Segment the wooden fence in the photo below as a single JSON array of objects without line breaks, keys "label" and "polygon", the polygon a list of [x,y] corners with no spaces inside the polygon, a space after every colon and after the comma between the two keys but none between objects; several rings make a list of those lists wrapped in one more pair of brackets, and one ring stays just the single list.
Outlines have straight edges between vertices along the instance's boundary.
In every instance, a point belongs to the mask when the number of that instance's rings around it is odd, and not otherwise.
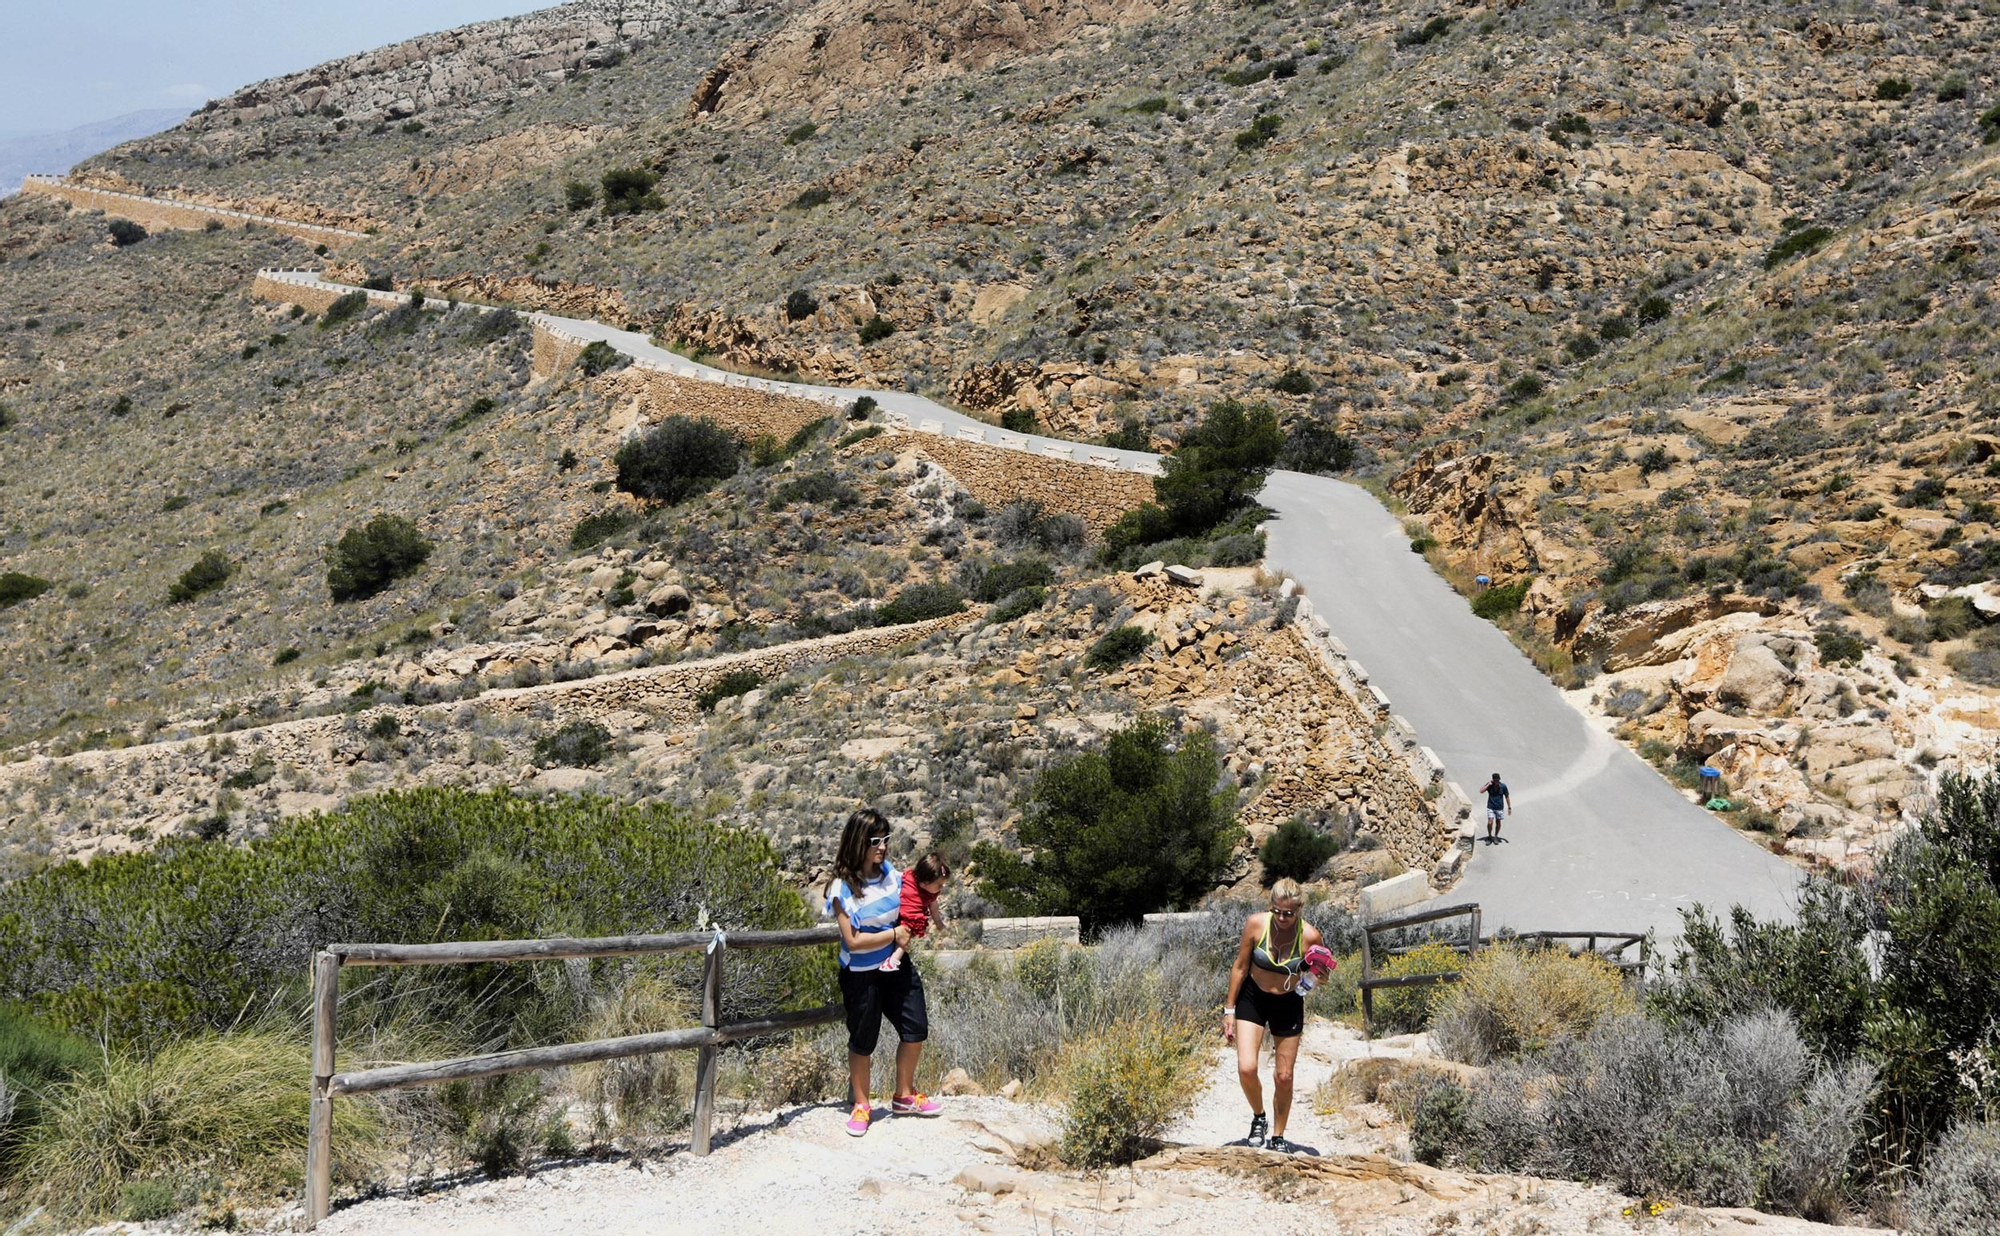
[{"label": "wooden fence", "polygon": [[[328,1214],[331,1200],[332,1102],[336,1095],[366,1093],[607,1060],[669,1050],[698,1050],[691,1147],[696,1155],[708,1154],[720,1049],[731,1042],[835,1022],[844,1014],[839,1004],[725,1024],[720,1019],[724,956],[731,949],[766,949],[837,944],[837,926],[727,934],[711,931],[613,937],[425,944],[334,944],[316,954],[312,964],[313,1008],[313,1077],[307,1154],[305,1227],[312,1228]],[[351,1073],[334,1073],[339,971],[344,966],[417,966],[650,955],[706,949],[699,1027],[377,1068]]]},{"label": "wooden fence", "polygon": [[[1614,932],[1525,932],[1496,937],[1480,935],[1481,910],[1477,903],[1466,903],[1419,912],[1366,925],[1362,937],[1362,976],[1359,982],[1365,1037],[1373,1038],[1373,992],[1378,989],[1420,986],[1459,981],[1463,972],[1378,977],[1375,970],[1375,956],[1391,957],[1407,953],[1428,943],[1440,943],[1471,959],[1481,948],[1495,943],[1522,942],[1545,946],[1583,940],[1583,949],[1596,955],[1642,985],[1650,951],[1646,933]],[[1460,917],[1469,919],[1463,939],[1445,938],[1378,950],[1374,946],[1375,935]],[[1625,951],[1636,946],[1639,952],[1635,959],[1624,956]]]}]

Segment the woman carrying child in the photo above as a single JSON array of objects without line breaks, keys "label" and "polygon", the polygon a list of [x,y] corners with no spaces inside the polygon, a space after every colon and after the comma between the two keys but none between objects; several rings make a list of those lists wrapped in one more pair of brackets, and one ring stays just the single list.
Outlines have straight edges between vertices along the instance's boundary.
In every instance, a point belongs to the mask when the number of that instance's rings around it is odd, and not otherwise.
[{"label": "woman carrying child", "polygon": [[[1231,972],[1222,1028],[1223,1037],[1237,1047],[1239,1081],[1254,1113],[1247,1144],[1285,1153],[1295,1148],[1284,1138],[1293,1096],[1294,1070],[1304,1025],[1303,991],[1311,988],[1313,975],[1331,969],[1331,955],[1323,946],[1320,931],[1301,920],[1302,894],[1296,881],[1282,878],[1270,890],[1270,910],[1248,916]],[[1266,1034],[1273,1040],[1274,1056],[1272,1119],[1267,1120],[1258,1070],[1259,1049]]]},{"label": "woman carrying child", "polygon": [[888,969],[883,964],[907,946],[914,933],[897,922],[902,910],[902,875],[886,858],[891,829],[879,811],[865,809],[854,812],[846,822],[827,889],[825,912],[836,919],[840,932],[839,981],[848,1029],[852,1111],[845,1129],[856,1138],[866,1133],[873,1113],[871,1101],[871,1058],[877,1044],[882,1020],[887,1017],[899,1036],[891,1111],[899,1115],[936,1116],[941,1105],[915,1090],[915,1076],[928,1031],[927,1008],[921,976],[913,963]]}]

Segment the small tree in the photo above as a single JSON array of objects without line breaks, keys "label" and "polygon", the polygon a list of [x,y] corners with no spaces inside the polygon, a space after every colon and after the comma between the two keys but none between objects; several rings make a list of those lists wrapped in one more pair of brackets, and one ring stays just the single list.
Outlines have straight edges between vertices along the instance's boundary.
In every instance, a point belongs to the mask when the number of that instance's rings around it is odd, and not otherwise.
[{"label": "small tree", "polygon": [[665,209],[665,201],[654,191],[659,179],[657,174],[645,168],[629,167],[608,170],[602,175],[603,208],[605,215],[632,214]]},{"label": "small tree", "polygon": [[582,768],[598,765],[612,750],[612,735],[604,726],[596,722],[584,720],[573,720],[538,738],[534,745],[534,762],[541,767],[561,766]]},{"label": "small tree", "polygon": [[201,555],[169,588],[169,599],[175,603],[184,603],[202,594],[220,588],[232,575],[234,566],[223,552],[210,550]]},{"label": "small tree", "polygon": [[113,244],[118,247],[124,247],[136,244],[147,238],[148,234],[145,228],[134,222],[123,219],[114,219],[109,222],[108,231]]},{"label": "small tree", "polygon": [[17,571],[0,572],[0,609],[4,609],[37,597],[52,588],[53,584],[45,579]]},{"label": "small tree", "polygon": [[331,303],[321,316],[318,325],[320,329],[328,329],[341,324],[357,316],[367,308],[368,298],[363,291],[352,291],[341,296]]},{"label": "small tree", "polygon": [[712,482],[731,476],[738,470],[741,446],[737,439],[714,422],[681,416],[671,416],[624,444],[613,458],[617,469],[616,485],[620,490],[648,500],[677,504],[707,488]]},{"label": "small tree", "polygon": [[1032,409],[1022,408],[1010,408],[1003,412],[1001,419],[1002,428],[1010,432],[1025,435],[1034,434],[1039,431],[1038,419]]},{"label": "small tree", "polygon": [[1360,451],[1355,441],[1320,420],[1301,419],[1294,422],[1287,433],[1279,463],[1287,469],[1314,474],[1333,475],[1347,471],[1354,463]]},{"label": "small tree", "polygon": [[1309,879],[1331,858],[1339,852],[1339,843],[1335,838],[1316,829],[1302,820],[1292,819],[1280,826],[1265,842],[1260,855],[1266,886],[1285,878],[1302,881]]},{"label": "small tree", "polygon": [[603,340],[595,340],[586,345],[575,362],[578,370],[586,377],[594,377],[619,366],[628,359]]},{"label": "small tree", "polygon": [[860,344],[869,345],[885,339],[895,333],[896,329],[895,325],[878,314],[872,317],[861,326],[858,333]]},{"label": "small tree", "polygon": [[912,585],[904,589],[891,601],[876,610],[876,621],[881,625],[900,625],[943,617],[963,611],[966,603],[964,596],[956,587],[945,583],[924,583]]},{"label": "small tree", "polygon": [[588,209],[597,202],[597,188],[584,181],[570,180],[564,185],[564,197],[566,208],[570,211],[575,212]]},{"label": "small tree", "polygon": [[1179,447],[1164,460],[1164,474],[1154,480],[1156,502],[1127,513],[1106,532],[1106,542],[1114,551],[1175,536],[1201,536],[1244,508],[1278,460],[1285,443],[1274,411],[1266,405],[1245,405],[1231,398],[1214,405],[1202,423],[1184,437]]},{"label": "small tree", "polygon": [[1128,625],[1115,628],[1096,641],[1085,656],[1086,666],[1098,669],[1112,669],[1138,656],[1152,640],[1152,636],[1141,628]]},{"label": "small tree", "polygon": [[785,315],[789,321],[798,321],[806,319],[819,309],[819,301],[803,288],[790,293],[785,303]]},{"label": "small tree", "polygon": [[1017,913],[1079,916],[1086,931],[1094,934],[1109,925],[1137,922],[1143,914],[1163,908],[1185,908],[1215,887],[1241,834],[1234,821],[1234,789],[1222,783],[1221,761],[1214,739],[1202,728],[1178,735],[1161,717],[1147,716],[1109,736],[1102,750],[1084,753],[1055,764],[1038,777],[1024,799],[1016,836],[1032,857],[986,842],[974,849],[982,893]]},{"label": "small tree", "polygon": [[393,515],[378,515],[361,527],[348,529],[329,552],[327,582],[332,599],[338,602],[364,598],[380,592],[394,582],[415,572],[427,559],[434,547],[408,519]]}]

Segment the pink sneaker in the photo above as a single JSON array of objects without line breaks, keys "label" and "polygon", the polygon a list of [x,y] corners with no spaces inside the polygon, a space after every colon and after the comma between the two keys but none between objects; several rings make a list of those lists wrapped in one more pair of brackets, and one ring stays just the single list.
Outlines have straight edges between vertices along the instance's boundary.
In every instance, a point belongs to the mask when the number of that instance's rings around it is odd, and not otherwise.
[{"label": "pink sneaker", "polygon": [[869,1104],[860,1104],[855,1106],[845,1126],[847,1132],[850,1136],[859,1137],[865,1135],[868,1131],[872,1113]]},{"label": "pink sneaker", "polygon": [[880,972],[895,972],[900,969],[901,960],[893,955],[879,966]]},{"label": "pink sneaker", "polygon": [[912,1095],[896,1097],[892,1101],[892,1112],[898,1115],[935,1116],[941,1114],[941,1104],[920,1092]]}]

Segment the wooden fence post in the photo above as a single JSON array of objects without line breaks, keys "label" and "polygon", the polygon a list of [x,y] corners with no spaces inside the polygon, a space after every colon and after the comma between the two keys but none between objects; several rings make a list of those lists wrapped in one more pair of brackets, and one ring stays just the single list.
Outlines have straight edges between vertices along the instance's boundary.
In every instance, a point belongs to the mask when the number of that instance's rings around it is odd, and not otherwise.
[{"label": "wooden fence post", "polygon": [[1362,977],[1361,1000],[1364,1025],[1364,1039],[1372,1039],[1372,1023],[1373,989],[1367,985],[1368,980],[1373,979],[1371,932],[1364,926],[1362,942]]},{"label": "wooden fence post", "polygon": [[[704,1156],[710,1152],[715,1090],[721,1049],[712,1045],[698,1048],[691,1147],[694,1154]],[[707,1029],[720,1026],[720,993],[726,943],[719,937],[708,952],[705,963],[700,1023]]]},{"label": "wooden fence post", "polygon": [[313,1011],[312,1052],[313,1075],[307,1147],[305,1225],[309,1230],[326,1217],[330,1211],[332,1108],[331,1082],[335,1067],[335,1033],[338,992],[339,958],[329,951],[316,952],[312,966]]},{"label": "wooden fence post", "polygon": [[1480,947],[1481,937],[1481,909],[1475,904],[1470,913],[1470,935],[1467,953],[1468,960],[1475,957]]}]

